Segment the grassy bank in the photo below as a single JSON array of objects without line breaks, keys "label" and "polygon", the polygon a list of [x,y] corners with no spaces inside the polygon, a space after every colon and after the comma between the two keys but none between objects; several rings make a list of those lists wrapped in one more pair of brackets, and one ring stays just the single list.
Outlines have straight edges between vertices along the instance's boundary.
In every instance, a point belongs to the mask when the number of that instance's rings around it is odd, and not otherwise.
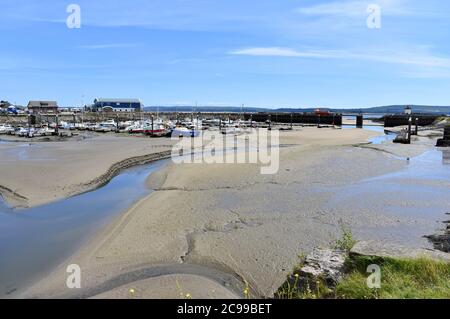
[{"label": "grassy bank", "polygon": [[[388,258],[368,257],[361,256],[357,257],[349,257],[346,262],[346,274],[343,280],[335,287],[330,289],[324,283],[319,280],[312,289],[308,285],[304,287],[286,282],[280,289],[277,294],[278,298],[299,299],[329,298],[344,299],[414,299],[418,298],[433,299],[445,299],[450,298],[450,264],[425,259],[411,260],[404,260]],[[366,270],[368,266],[374,264],[380,266],[381,270],[381,288],[377,289],[373,289],[369,288],[366,282],[369,275]],[[299,278],[299,276],[294,273],[295,278]]]},{"label": "grassy bank", "polygon": [[[337,285],[336,289],[338,297],[345,298],[379,298],[383,299],[398,298],[403,299],[428,298],[450,298],[450,265],[444,262],[439,262],[426,259],[408,260],[403,260],[388,258],[378,258],[361,256],[349,259],[347,263],[349,273],[343,281]],[[373,264],[379,265],[381,269],[381,289],[371,289],[367,287],[366,280],[368,275],[366,271],[367,267]]]}]

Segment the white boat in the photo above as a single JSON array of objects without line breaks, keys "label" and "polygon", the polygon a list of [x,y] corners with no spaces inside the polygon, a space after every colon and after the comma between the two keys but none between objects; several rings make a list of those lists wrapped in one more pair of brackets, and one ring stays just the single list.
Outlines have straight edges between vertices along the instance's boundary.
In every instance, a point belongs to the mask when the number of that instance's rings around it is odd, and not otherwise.
[{"label": "white boat", "polygon": [[120,130],[124,130],[136,124],[136,122],[132,121],[127,121],[123,122],[119,122],[118,127]]},{"label": "white boat", "polygon": [[49,136],[55,134],[55,129],[50,128],[46,126],[36,130],[35,131],[33,134],[33,136]]},{"label": "white boat", "polygon": [[227,135],[237,135],[243,133],[242,129],[240,127],[236,127],[232,126],[230,127],[226,127],[222,128],[221,133]]},{"label": "white boat", "polygon": [[126,126],[123,130],[123,132],[128,133],[133,133],[133,131],[137,130],[143,125],[139,122],[134,122],[128,126]]},{"label": "white boat", "polygon": [[62,121],[58,123],[58,128],[61,129],[69,129],[68,123],[64,121]]},{"label": "white boat", "polygon": [[76,129],[82,131],[86,130],[87,128],[86,124],[82,123],[76,123],[75,126]]},{"label": "white boat", "polygon": [[98,132],[103,132],[103,133],[107,132],[116,131],[117,129],[117,125],[115,121],[113,120],[107,120],[109,121],[102,122],[95,126],[95,131]]},{"label": "white boat", "polygon": [[117,128],[117,123],[113,120],[108,120],[103,122],[102,122],[98,125],[100,125],[104,127],[108,127],[112,130],[118,129]]},{"label": "white boat", "polygon": [[25,137],[29,136],[29,134],[31,131],[31,129],[22,127],[20,127],[17,131],[16,129],[15,135],[21,137]]},{"label": "white boat", "polygon": [[170,134],[171,130],[171,129],[166,126],[165,124],[161,123],[153,123],[153,127],[150,123],[150,126],[147,126],[143,128],[143,132],[144,134],[156,137],[160,137],[165,136]]},{"label": "white boat", "polygon": [[4,125],[0,125],[0,134],[10,134],[15,131],[13,127],[10,125],[6,125],[2,124]]},{"label": "white boat", "polygon": [[96,127],[97,127],[97,125],[92,123],[88,123],[84,125],[86,125],[86,130],[91,131],[95,131]]},{"label": "white boat", "polygon": [[[152,129],[152,124],[151,120],[146,120],[143,122],[137,122],[133,125],[128,128],[127,129],[128,132],[132,134],[146,133],[146,131],[148,131]],[[162,121],[159,119],[155,119],[153,122],[153,128],[157,127],[157,125],[162,124]]]},{"label": "white boat", "polygon": [[97,124],[99,125],[96,125],[94,130],[96,131],[94,132],[98,132],[103,133],[110,132],[112,131],[111,127],[100,125],[102,124]]},{"label": "white boat", "polygon": [[202,130],[203,128],[203,121],[199,119],[194,119],[194,120],[189,127],[188,125],[187,127],[194,130]]},{"label": "white boat", "polygon": [[193,129],[185,127],[176,127],[172,132],[172,137],[198,137],[200,133],[198,130]]},{"label": "white boat", "polygon": [[6,130],[6,134],[11,135],[15,135],[15,132],[16,130],[13,126],[9,125],[5,125]]}]

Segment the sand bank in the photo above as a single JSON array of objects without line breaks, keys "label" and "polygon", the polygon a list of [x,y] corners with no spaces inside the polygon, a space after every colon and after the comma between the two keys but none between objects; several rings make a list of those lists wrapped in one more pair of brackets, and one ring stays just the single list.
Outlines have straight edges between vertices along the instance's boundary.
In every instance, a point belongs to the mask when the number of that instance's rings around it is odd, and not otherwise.
[{"label": "sand bank", "polygon": [[85,139],[75,139],[62,142],[42,142],[34,143],[29,141],[0,144],[0,193],[12,207],[28,207],[37,206],[85,192],[96,188],[107,182],[123,169],[169,156],[173,142],[169,139],[154,139],[112,135],[108,134],[95,136]]},{"label": "sand bank", "polygon": [[[360,146],[377,133],[361,130],[345,130],[306,128],[281,133],[280,168],[276,175],[261,175],[257,164],[194,164],[170,165],[149,179],[148,183],[156,192],[138,203],[46,278],[18,296],[23,297],[78,297],[129,298],[132,288],[136,297],[151,298],[165,297],[180,298],[180,289],[194,298],[209,296],[227,298],[242,295],[243,287],[250,286],[252,297],[271,297],[298,261],[298,254],[307,253],[319,245],[328,245],[340,236],[340,225],[344,224],[355,230],[360,239],[388,239],[412,245],[422,245],[421,239],[408,231],[409,227],[433,228],[426,220],[379,211],[379,207],[360,209],[355,205],[333,206],[335,191],[368,178],[398,171],[408,165],[407,161],[382,150],[383,146],[373,149]],[[82,270],[82,290],[70,290],[66,288],[66,266],[73,263],[80,265]]]}]

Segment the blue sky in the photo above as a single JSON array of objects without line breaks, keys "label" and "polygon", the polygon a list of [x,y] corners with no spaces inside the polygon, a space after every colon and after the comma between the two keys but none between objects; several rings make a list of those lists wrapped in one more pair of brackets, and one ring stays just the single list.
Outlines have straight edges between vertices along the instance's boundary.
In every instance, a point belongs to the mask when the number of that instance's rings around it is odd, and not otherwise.
[{"label": "blue sky", "polygon": [[[361,0],[335,1],[301,0],[120,0],[0,0],[0,30],[2,49],[0,53],[0,98],[25,105],[30,99],[56,99],[61,106],[79,106],[82,102],[89,103],[96,97],[138,97],[147,105],[230,105],[241,105],[260,107],[364,107],[393,104],[450,105],[450,2],[443,0]],[[73,2],[81,7],[81,29],[70,29],[66,26],[67,6]],[[377,3],[381,9],[381,29],[368,29],[366,22],[368,17],[367,6]]]}]

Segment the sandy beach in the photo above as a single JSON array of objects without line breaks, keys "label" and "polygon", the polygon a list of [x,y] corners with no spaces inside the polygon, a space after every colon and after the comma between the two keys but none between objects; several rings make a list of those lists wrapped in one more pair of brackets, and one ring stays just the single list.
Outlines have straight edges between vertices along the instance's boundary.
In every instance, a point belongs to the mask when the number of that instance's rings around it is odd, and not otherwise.
[{"label": "sandy beach", "polygon": [[[360,198],[349,204],[333,205],[337,190],[370,178],[402,170],[409,164],[405,156],[417,156],[431,147],[433,140],[426,137],[415,138],[415,145],[370,145],[367,140],[381,133],[358,129],[300,128],[293,131],[282,132],[280,138],[280,169],[276,175],[261,175],[257,164],[170,164],[150,176],[146,184],[155,192],[137,203],[94,237],[90,242],[57,268],[48,276],[26,291],[18,292],[17,297],[49,298],[184,298],[186,294],[195,298],[228,298],[243,297],[243,289],[249,286],[252,297],[271,297],[298,261],[298,255],[307,253],[317,246],[328,246],[339,237],[341,224],[350,227],[359,239],[383,239],[415,246],[426,246],[426,240],[417,235],[417,230],[425,232],[435,229],[436,224],[425,219],[379,210],[375,203],[373,209],[358,209],[358,202],[366,199]],[[66,267],[70,264],[80,265],[82,272],[82,289],[69,290],[66,286]],[[126,146],[138,153],[158,148],[139,143]],[[94,179],[98,168],[89,170],[91,175],[77,176],[75,185]],[[32,199],[32,187],[26,188],[15,187]],[[125,153],[116,152],[115,160]],[[102,172],[108,170],[103,163]]]}]

